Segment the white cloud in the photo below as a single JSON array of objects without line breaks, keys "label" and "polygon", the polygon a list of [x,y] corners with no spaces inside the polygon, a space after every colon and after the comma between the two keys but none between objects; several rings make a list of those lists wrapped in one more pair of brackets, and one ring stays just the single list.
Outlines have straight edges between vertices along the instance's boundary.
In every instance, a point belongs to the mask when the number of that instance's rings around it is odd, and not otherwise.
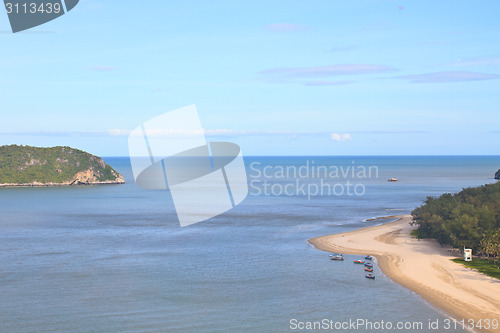
[{"label": "white cloud", "polygon": [[131,132],[130,130],[118,129],[110,129],[104,132],[106,132],[111,136],[126,136],[130,134]]},{"label": "white cloud", "polygon": [[[157,137],[183,137],[202,133],[208,137],[217,137],[221,138],[238,137],[258,136],[289,137],[313,136],[327,138],[329,137],[332,141],[343,142],[352,140],[351,133],[360,134],[381,135],[390,134],[396,135],[413,134],[421,134],[428,133],[427,131],[413,130],[370,130],[358,131],[354,130],[349,133],[342,133],[318,131],[284,131],[262,130],[242,130],[220,129],[206,129],[202,131],[194,130],[168,129],[149,129],[147,135]],[[33,136],[60,137],[128,137],[132,132],[132,130],[126,129],[115,129],[117,128],[98,131],[40,131],[0,132],[0,135]]]},{"label": "white cloud", "polygon": [[351,141],[352,139],[349,133],[332,133],[331,132],[330,137],[332,141],[341,142]]}]

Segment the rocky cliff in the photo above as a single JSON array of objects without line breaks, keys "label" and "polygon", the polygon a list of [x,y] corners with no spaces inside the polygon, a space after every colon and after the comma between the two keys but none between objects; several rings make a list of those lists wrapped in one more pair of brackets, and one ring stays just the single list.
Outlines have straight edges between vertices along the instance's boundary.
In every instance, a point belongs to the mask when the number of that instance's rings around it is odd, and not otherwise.
[{"label": "rocky cliff", "polygon": [[63,147],[41,148],[36,147],[11,145],[11,146],[0,146],[0,187],[21,186],[59,186],[105,184],[120,184],[125,183],[122,175],[108,165],[99,157],[80,150],[69,147]]},{"label": "rocky cliff", "polygon": [[494,178],[496,179],[500,179],[500,168],[495,174]]}]

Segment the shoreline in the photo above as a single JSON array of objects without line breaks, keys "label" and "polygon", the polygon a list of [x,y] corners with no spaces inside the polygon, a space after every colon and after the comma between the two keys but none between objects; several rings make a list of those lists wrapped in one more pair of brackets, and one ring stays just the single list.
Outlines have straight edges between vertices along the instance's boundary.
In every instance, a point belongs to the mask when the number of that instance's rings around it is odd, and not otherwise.
[{"label": "shoreline", "polygon": [[26,187],[59,187],[68,186],[66,187],[75,186],[83,186],[102,185],[106,185],[125,184],[125,181],[117,180],[119,181],[105,181],[86,183],[30,183],[17,184],[13,183],[6,183],[0,184],[0,188],[5,188]]},{"label": "shoreline", "polygon": [[[441,246],[434,240],[428,239],[418,240],[409,235],[417,226],[410,226],[411,215],[390,216],[399,219],[395,221],[338,234],[316,237],[308,240],[315,248],[323,251],[359,255],[370,255],[377,258],[377,264],[385,275],[395,282],[416,293],[431,304],[459,321],[463,319],[472,320],[476,323],[487,319],[500,321],[500,281],[463,266],[450,260],[457,257],[450,248]],[[500,328],[495,330],[474,328],[477,332],[500,332]]]}]

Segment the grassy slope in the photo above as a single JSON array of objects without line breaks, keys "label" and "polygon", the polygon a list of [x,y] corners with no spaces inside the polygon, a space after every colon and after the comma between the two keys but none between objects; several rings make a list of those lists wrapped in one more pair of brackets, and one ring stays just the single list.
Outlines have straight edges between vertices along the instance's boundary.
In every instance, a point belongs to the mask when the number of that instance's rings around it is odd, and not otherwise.
[{"label": "grassy slope", "polygon": [[36,181],[42,183],[62,183],[71,180],[77,172],[85,171],[92,167],[99,181],[114,180],[119,174],[112,168],[104,163],[101,158],[77,149],[66,147],[39,148],[35,147],[11,145],[11,146],[0,146],[0,183],[31,183]]},{"label": "grassy slope", "polygon": [[492,260],[489,261],[485,259],[479,259],[475,258],[470,262],[466,262],[461,258],[451,260],[461,264],[467,267],[472,268],[482,273],[495,278],[500,279],[500,268],[499,270],[500,261],[497,261],[495,266]]}]

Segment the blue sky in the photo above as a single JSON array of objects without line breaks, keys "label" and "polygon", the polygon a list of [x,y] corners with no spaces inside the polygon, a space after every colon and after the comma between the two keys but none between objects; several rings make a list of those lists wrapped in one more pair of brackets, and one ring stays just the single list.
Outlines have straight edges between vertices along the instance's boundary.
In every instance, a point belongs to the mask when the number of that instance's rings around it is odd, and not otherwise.
[{"label": "blue sky", "polygon": [[127,132],[147,120],[175,108],[195,103],[209,140],[223,140],[239,143],[245,155],[394,155],[498,154],[500,94],[500,1],[488,1],[318,1],[113,1],[81,0],[77,7],[60,18],[25,32],[11,34],[7,14],[0,15],[0,144],[26,144],[40,146],[68,145],[104,156],[127,156]]}]

